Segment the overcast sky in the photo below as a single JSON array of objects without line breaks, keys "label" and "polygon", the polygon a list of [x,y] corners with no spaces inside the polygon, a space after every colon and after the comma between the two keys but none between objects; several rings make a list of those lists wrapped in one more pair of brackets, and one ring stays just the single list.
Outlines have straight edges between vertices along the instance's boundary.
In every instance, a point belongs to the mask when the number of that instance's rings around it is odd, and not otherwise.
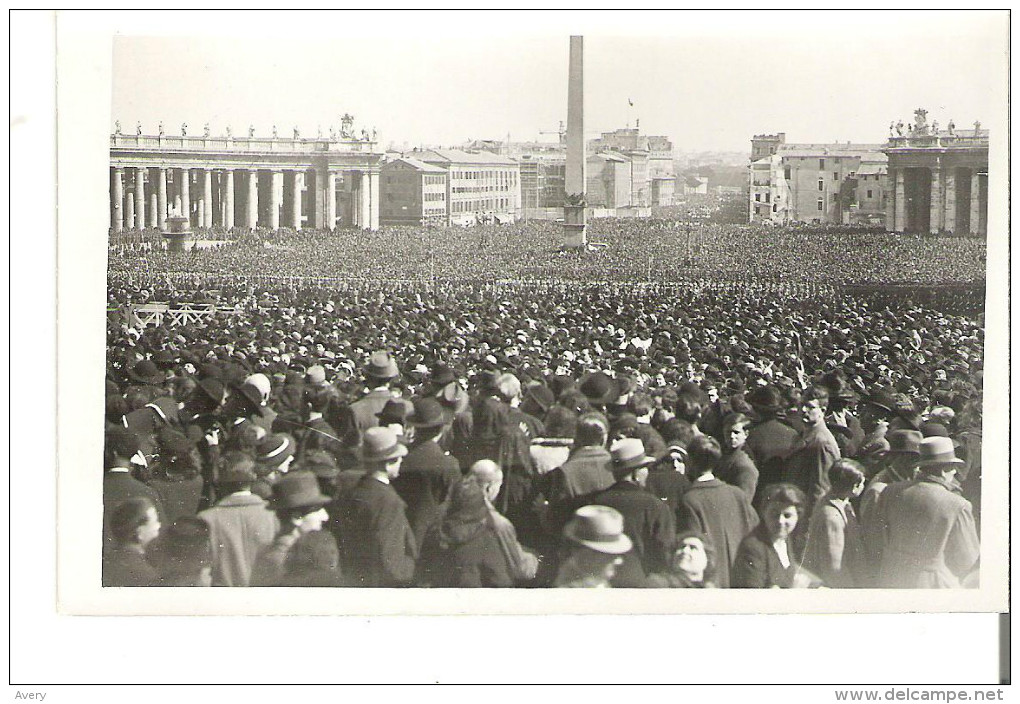
[{"label": "overcast sky", "polygon": [[785,131],[789,142],[883,142],[891,119],[909,120],[915,107],[925,107],[943,126],[951,117],[960,129],[1004,119],[1004,104],[1008,17],[1002,13],[897,13],[871,11],[852,13],[450,13],[156,13],[90,17],[90,21],[107,22],[114,28],[111,118],[132,133],[137,120],[150,135],[162,119],[169,133],[178,133],[182,121],[197,135],[206,121],[217,135],[229,124],[240,135],[253,123],[257,135],[267,135],[275,122],[281,135],[290,135],[295,124],[310,137],[320,124],[325,133],[344,111],[354,115],[357,127],[377,128],[381,144],[455,144],[471,138],[549,139],[565,117],[569,34],[585,34],[586,131],[591,135],[639,122],[643,134],[667,134],[679,150],[747,150],[753,133]]}]

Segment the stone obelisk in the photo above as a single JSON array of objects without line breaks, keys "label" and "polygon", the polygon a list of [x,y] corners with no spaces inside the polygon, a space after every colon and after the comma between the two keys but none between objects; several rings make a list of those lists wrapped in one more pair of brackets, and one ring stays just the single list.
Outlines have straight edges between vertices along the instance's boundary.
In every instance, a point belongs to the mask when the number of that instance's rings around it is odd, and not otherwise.
[{"label": "stone obelisk", "polygon": [[583,45],[583,36],[571,36],[569,48],[568,107],[567,113],[565,195],[563,228],[565,247],[574,249],[585,248],[587,244],[586,231],[586,165],[584,127]]}]

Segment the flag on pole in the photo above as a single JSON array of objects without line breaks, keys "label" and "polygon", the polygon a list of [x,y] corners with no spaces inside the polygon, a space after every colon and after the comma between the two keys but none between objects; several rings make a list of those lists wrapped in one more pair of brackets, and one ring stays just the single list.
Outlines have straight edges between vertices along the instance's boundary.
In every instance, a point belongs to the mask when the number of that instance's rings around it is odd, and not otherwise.
[{"label": "flag on pole", "polygon": [[633,107],[634,103],[633,103],[632,99],[628,98],[628,102],[631,107]]}]

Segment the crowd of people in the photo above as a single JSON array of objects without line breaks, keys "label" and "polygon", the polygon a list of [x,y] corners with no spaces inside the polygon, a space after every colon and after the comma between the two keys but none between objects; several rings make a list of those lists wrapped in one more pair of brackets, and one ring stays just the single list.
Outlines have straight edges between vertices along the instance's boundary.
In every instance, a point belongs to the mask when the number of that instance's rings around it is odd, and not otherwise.
[{"label": "crowd of people", "polygon": [[[696,236],[716,268],[693,278],[668,274],[678,251],[663,244],[686,224],[629,222],[591,235],[613,240],[614,263],[596,256],[557,266],[557,276],[528,276],[551,251],[555,226],[494,228],[476,251],[456,251],[481,235],[474,230],[386,231],[339,238],[303,233],[287,240],[258,236],[212,253],[111,252],[108,308],[103,580],[109,586],[716,587],[952,587],[978,584],[984,327],[979,289],[968,305],[949,308],[909,294],[847,293],[835,285],[847,278],[942,283],[978,280],[975,243],[831,232],[831,245],[813,243],[806,230],[728,230],[729,246],[704,223]],[[134,304],[208,302],[230,312],[179,325],[136,326],[122,314]],[[639,255],[624,251],[643,236],[662,245],[658,273],[646,278]],[[416,255],[433,250],[450,276],[430,277]],[[775,246],[744,262],[738,255],[768,234]],[[885,270],[883,251],[891,262],[910,257],[915,269]],[[838,240],[845,263],[837,270],[828,251]]]},{"label": "crowd of people", "polygon": [[110,271],[187,272],[215,273],[229,271],[278,276],[404,280],[552,280],[637,282],[689,281],[704,278],[744,281],[824,282],[831,284],[971,284],[984,282],[986,248],[983,240],[888,233],[854,227],[805,225],[782,227],[720,223],[701,218],[684,219],[595,219],[589,223],[588,241],[597,247],[583,255],[561,251],[561,225],[547,221],[445,228],[384,227],[374,232],[356,230],[259,232],[231,237],[231,241],[214,249],[171,252],[156,244],[123,244],[110,248]]}]

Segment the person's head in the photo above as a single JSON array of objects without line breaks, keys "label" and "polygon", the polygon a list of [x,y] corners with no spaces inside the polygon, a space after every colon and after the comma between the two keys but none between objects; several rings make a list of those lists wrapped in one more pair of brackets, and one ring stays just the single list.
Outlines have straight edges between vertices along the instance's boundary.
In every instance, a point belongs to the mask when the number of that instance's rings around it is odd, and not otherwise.
[{"label": "person's head", "polygon": [[327,531],[318,530],[303,533],[293,544],[287,554],[284,564],[284,572],[288,575],[298,575],[313,572],[336,572],[339,568],[339,551],[335,539],[331,533]]},{"label": "person's head", "polygon": [[676,417],[684,421],[693,425],[699,421],[702,415],[707,400],[702,393],[691,390],[682,390],[678,395],[674,408]]},{"label": "person's head", "polygon": [[588,413],[581,416],[577,424],[574,442],[575,447],[605,447],[608,437],[608,423],[603,415],[598,413]]},{"label": "person's head", "polygon": [[692,530],[678,534],[673,559],[673,569],[697,584],[709,580],[714,576],[715,566],[715,550],[710,540],[705,534]]},{"label": "person's head", "polygon": [[650,396],[647,394],[639,392],[635,392],[630,397],[627,403],[627,409],[637,417],[641,422],[647,422],[650,418],[655,406]]},{"label": "person's head", "polygon": [[839,459],[828,469],[828,476],[832,493],[839,498],[847,498],[860,495],[864,488],[866,474],[863,466],[857,461],[850,459]]},{"label": "person's head", "polygon": [[770,485],[764,489],[761,501],[761,515],[762,521],[769,535],[773,540],[788,539],[797,528],[800,517],[806,504],[806,498],[803,492],[795,485],[784,483]]},{"label": "person's head", "polygon": [[917,462],[918,471],[926,475],[947,478],[951,478],[964,463],[964,461],[956,457],[954,444],[951,438],[939,436],[933,436],[922,439],[919,444],[920,453]]},{"label": "person's head", "polygon": [[321,493],[318,482],[314,474],[307,470],[298,470],[284,475],[274,484],[271,506],[276,512],[282,528],[285,532],[296,531],[301,534],[319,530],[328,519],[328,515],[324,506],[331,501],[329,497]]},{"label": "person's head", "polygon": [[749,420],[747,416],[742,413],[730,413],[723,419],[722,428],[722,437],[729,450],[734,450],[742,448],[747,440]]},{"label": "person's head", "polygon": [[598,505],[589,505],[577,509],[564,528],[564,537],[571,552],[561,570],[560,580],[588,582],[594,584],[607,583],[615,576],[616,567],[622,564],[622,556],[632,548],[632,541],[623,531],[623,516],[614,508]]},{"label": "person's head", "polygon": [[259,471],[263,473],[278,472],[282,474],[288,471],[295,458],[296,452],[296,442],[290,435],[282,433],[274,433],[265,437],[256,447]]},{"label": "person's head", "polygon": [[322,386],[307,386],[304,391],[304,395],[310,411],[314,413],[325,414],[329,406],[332,399],[330,392]]},{"label": "person's head", "polygon": [[546,437],[555,438],[574,438],[576,434],[578,419],[578,415],[573,411],[558,404],[551,406],[544,419],[545,431]]},{"label": "person's head", "polygon": [[642,441],[637,438],[623,438],[616,441],[611,447],[612,471],[614,478],[618,481],[625,480],[644,486],[647,480],[650,465],[654,463],[655,459],[646,455]]},{"label": "person's head", "polygon": [[213,557],[209,525],[197,516],[185,516],[178,519],[153,543],[150,560],[158,570],[161,584],[165,586],[211,586]]},{"label": "person's head", "polygon": [[141,444],[137,434],[126,428],[115,427],[106,433],[104,448],[104,461],[107,467],[118,466],[128,466],[132,458],[140,452]]},{"label": "person's head", "polygon": [[703,475],[714,472],[722,455],[720,446],[717,440],[711,436],[697,435],[692,439],[687,448],[687,460],[688,474],[695,479]]},{"label": "person's head", "polygon": [[483,459],[475,462],[470,468],[470,473],[482,488],[487,498],[490,502],[495,500],[498,495],[502,485],[504,475],[498,464],[490,459]]},{"label": "person's head", "polygon": [[378,474],[385,474],[391,479],[396,478],[399,474],[403,458],[408,452],[406,447],[399,442],[396,434],[389,428],[376,427],[365,430],[362,446],[362,458],[367,472]]},{"label": "person's head", "polygon": [[217,494],[224,496],[242,491],[248,491],[256,480],[255,461],[250,455],[237,451],[227,451],[221,456],[219,469],[216,481]]},{"label": "person's head", "polygon": [[151,500],[146,497],[134,497],[125,500],[116,506],[110,517],[110,529],[113,537],[118,543],[128,545],[136,545],[144,548],[154,539],[158,536],[161,526],[155,506]]},{"label": "person's head", "polygon": [[801,401],[800,408],[802,421],[808,426],[820,426],[825,424],[825,414],[828,407],[829,393],[825,386],[817,384],[808,387],[801,396]]}]

